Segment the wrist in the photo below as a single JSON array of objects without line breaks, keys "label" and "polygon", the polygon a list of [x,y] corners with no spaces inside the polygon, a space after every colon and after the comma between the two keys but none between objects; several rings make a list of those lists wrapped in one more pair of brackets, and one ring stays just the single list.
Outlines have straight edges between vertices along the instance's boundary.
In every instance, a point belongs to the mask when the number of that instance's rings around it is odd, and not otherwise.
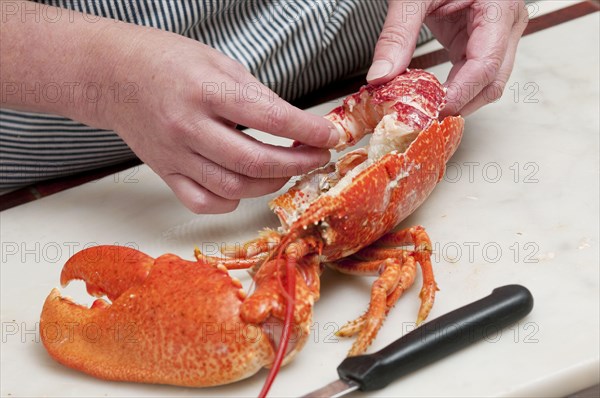
[{"label": "wrist", "polygon": [[[124,59],[122,47],[126,47],[135,33],[123,32],[137,26],[104,18],[73,12],[65,13],[57,9],[49,12],[62,17],[50,22],[29,17],[22,17],[21,12],[3,13],[0,27],[2,38],[0,50],[0,106],[20,110],[61,115],[95,127],[112,128],[105,114],[111,102],[109,98],[121,95],[114,83],[115,68]],[[56,8],[47,5],[15,0],[14,6],[27,8],[38,7]]]},{"label": "wrist", "polygon": [[87,42],[81,46],[79,56],[82,61],[78,63],[75,82],[71,83],[75,85],[73,100],[68,109],[69,117],[94,127],[116,131],[118,108],[137,101],[139,87],[134,77],[136,71],[133,66],[132,55],[142,33],[145,28],[122,22],[107,20],[99,29],[90,36]]}]

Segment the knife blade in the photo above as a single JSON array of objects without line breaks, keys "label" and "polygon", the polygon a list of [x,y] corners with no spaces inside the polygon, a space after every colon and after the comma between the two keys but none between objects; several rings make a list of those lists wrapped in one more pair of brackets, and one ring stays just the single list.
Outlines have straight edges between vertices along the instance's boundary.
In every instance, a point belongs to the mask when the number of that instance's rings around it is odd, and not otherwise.
[{"label": "knife blade", "polygon": [[481,299],[428,322],[424,324],[375,353],[347,358],[336,368],[340,379],[301,397],[305,398],[340,397],[356,390],[367,391],[377,390],[385,387],[393,381],[478,341],[521,319],[531,312],[534,302],[533,297],[528,289],[520,285],[507,285],[494,289],[491,294]]}]

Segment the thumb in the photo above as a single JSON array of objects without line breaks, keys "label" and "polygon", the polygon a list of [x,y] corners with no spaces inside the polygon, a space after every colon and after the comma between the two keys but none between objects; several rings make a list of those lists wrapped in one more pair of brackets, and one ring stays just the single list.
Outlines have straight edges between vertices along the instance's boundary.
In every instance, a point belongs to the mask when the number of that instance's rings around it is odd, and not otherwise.
[{"label": "thumb", "polygon": [[367,82],[374,84],[384,83],[405,71],[410,62],[415,49],[420,29],[427,12],[427,2],[404,1],[398,0],[390,0],[386,20],[376,46],[372,65],[367,75]]}]

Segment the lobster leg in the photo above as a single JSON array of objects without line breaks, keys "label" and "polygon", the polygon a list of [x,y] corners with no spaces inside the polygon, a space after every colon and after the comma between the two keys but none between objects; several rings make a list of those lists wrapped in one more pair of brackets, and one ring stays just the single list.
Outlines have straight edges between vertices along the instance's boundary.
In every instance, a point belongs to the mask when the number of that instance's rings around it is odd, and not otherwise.
[{"label": "lobster leg", "polygon": [[204,262],[215,266],[220,264],[229,270],[244,269],[251,269],[249,273],[253,274],[258,270],[263,262],[268,258],[268,254],[280,243],[281,239],[280,235],[276,232],[269,229],[266,229],[260,232],[260,237],[249,241],[241,245],[228,245],[220,250],[226,257],[207,256],[196,247],[194,251],[194,255],[199,262]]},{"label": "lobster leg", "polygon": [[[414,255],[418,262],[421,268],[423,276],[423,285],[420,292],[421,304],[416,322],[418,326],[426,319],[433,305],[435,298],[435,293],[438,289],[432,269],[431,258],[432,247],[430,239],[422,226],[415,226],[413,227],[389,233],[380,238],[375,244],[377,246],[403,246],[414,245]],[[369,248],[363,250],[368,252]]]},{"label": "lobster leg", "polygon": [[[387,249],[385,250],[377,250],[374,257],[381,255],[381,260],[403,256],[402,261],[407,263],[403,267],[405,273],[399,284],[387,297],[386,304],[386,316],[406,289],[412,285],[416,272],[416,264],[414,258],[401,250],[395,249]],[[368,312],[343,326],[337,334],[343,337],[350,337],[355,335],[363,328],[364,324],[367,319]],[[380,261],[368,261],[370,262],[356,263],[361,265],[361,269],[369,264],[367,263],[380,264]],[[361,272],[354,272],[353,275],[364,275],[371,272],[359,273]],[[346,269],[340,272],[348,273]]]},{"label": "lobster leg", "polygon": [[[427,316],[433,304],[437,287],[433,274],[430,258],[431,248],[431,242],[423,227],[417,226],[387,234],[371,246],[363,249],[357,253],[350,259],[339,261],[329,266],[343,273],[355,275],[380,275],[372,287],[370,306],[366,313],[343,326],[337,334],[341,336],[352,336],[359,333],[358,337],[350,351],[349,355],[358,355],[364,352],[375,337],[386,316],[406,289],[413,285],[416,272],[416,261],[420,265],[423,275],[423,286],[420,293],[421,303],[417,319],[417,324],[421,323]],[[399,246],[414,246],[414,251],[409,251],[397,248]]]},{"label": "lobster leg", "polygon": [[250,268],[254,269],[258,267],[264,260],[267,257],[263,255],[258,255],[251,258],[227,258],[212,256],[204,255],[198,248],[194,248],[194,255],[198,262],[209,264],[213,266],[223,265],[222,266],[229,270],[246,269]]},{"label": "lobster leg", "polygon": [[413,284],[416,271],[415,260],[403,250],[396,250],[395,256],[382,259],[367,261],[349,259],[340,261],[330,266],[344,273],[359,275],[368,275],[379,274],[378,278],[372,285],[370,305],[365,314],[343,326],[338,333],[339,336],[347,337],[359,334],[349,353],[350,356],[362,354],[375,338],[387,314],[405,290]]},{"label": "lobster leg", "polygon": [[238,259],[249,259],[258,255],[272,251],[281,241],[281,235],[271,229],[266,229],[260,232],[260,237],[249,241],[240,246],[239,244],[225,246],[221,251],[225,256]]},{"label": "lobster leg", "polygon": [[388,233],[376,241],[374,245],[378,247],[386,247],[415,246],[415,251],[421,251],[426,250],[431,251],[431,242],[423,226],[412,226],[414,227],[404,229],[397,231],[393,231]]}]

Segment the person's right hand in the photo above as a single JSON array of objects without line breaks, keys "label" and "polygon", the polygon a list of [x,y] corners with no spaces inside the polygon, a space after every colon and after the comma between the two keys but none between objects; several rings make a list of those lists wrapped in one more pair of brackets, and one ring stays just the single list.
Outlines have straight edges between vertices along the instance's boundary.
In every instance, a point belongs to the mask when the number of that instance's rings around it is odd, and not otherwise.
[{"label": "person's right hand", "polygon": [[[299,110],[278,97],[258,81],[239,63],[203,44],[172,33],[125,24],[119,24],[103,33],[105,45],[97,47],[107,54],[113,53],[112,43],[123,43],[122,38],[126,36],[128,45],[107,60],[114,66],[104,74],[103,81],[112,87],[123,87],[130,81],[137,90],[126,103],[123,99],[123,91],[119,102],[109,97],[93,110],[101,126],[116,131],[135,153],[162,178],[189,209],[197,213],[219,213],[233,211],[241,198],[255,197],[279,190],[291,176],[306,172],[329,161],[330,155],[326,149],[335,146],[340,138],[331,124],[323,118]],[[254,139],[235,128],[239,124],[306,144],[292,148],[268,145]]]},{"label": "person's right hand", "polygon": [[479,0],[463,1],[441,0],[424,0],[420,2],[413,2],[398,0],[390,0],[385,24],[375,50],[374,61],[367,77],[368,81],[373,84],[385,83],[406,70],[412,58],[421,27],[424,21],[438,40],[447,50],[453,66],[445,83],[448,89],[447,95],[448,103],[441,113],[442,116],[459,114],[467,116],[488,103],[495,102],[502,95],[512,71],[519,40],[527,26],[528,14],[523,0]]}]

